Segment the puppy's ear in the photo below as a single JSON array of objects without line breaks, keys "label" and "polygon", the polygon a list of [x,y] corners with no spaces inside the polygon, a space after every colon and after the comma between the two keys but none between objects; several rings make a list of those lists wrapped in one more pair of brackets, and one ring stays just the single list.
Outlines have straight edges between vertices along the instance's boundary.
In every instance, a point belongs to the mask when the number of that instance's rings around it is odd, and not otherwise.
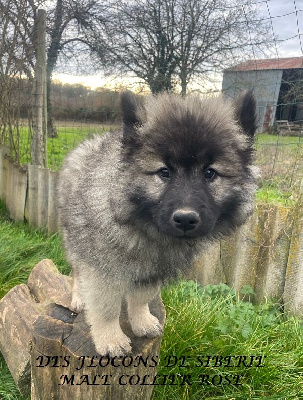
[{"label": "puppy's ear", "polygon": [[132,130],[137,127],[142,125],[143,123],[144,108],[142,102],[140,102],[138,98],[132,92],[128,91],[121,94],[121,103],[122,119],[124,127],[124,131],[128,131]]},{"label": "puppy's ear", "polygon": [[253,138],[256,131],[258,124],[257,124],[256,101],[252,90],[248,90],[241,93],[237,98],[234,103],[235,109],[235,117],[237,121],[244,131],[249,137]]}]

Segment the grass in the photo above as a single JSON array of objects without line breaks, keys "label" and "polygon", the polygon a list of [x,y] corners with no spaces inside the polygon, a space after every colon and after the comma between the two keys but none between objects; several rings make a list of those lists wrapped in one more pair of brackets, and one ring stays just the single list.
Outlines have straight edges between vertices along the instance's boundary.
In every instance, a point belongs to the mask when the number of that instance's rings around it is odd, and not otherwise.
[{"label": "grass", "polygon": [[[58,123],[57,132],[57,138],[47,138],[47,167],[53,170],[59,170],[66,155],[66,154],[73,149],[82,141],[86,138],[94,135],[95,134],[99,134],[116,129],[117,126],[110,124],[98,124],[90,123],[90,124],[78,122],[65,121],[65,122]],[[25,124],[18,126],[18,133],[14,133],[18,138],[15,142],[15,146],[20,154],[20,164],[31,163],[31,130]]]},{"label": "grass", "polygon": [[297,201],[300,191],[300,187],[303,177],[302,171],[303,149],[303,139],[299,137],[278,136],[265,134],[258,134],[256,137],[256,164],[260,167],[261,177],[259,184],[259,189],[257,193],[257,199],[261,202],[267,202],[291,206]]},{"label": "grass", "polygon": [[29,274],[34,265],[45,258],[51,258],[61,269],[62,273],[67,273],[69,268],[64,256],[62,248],[60,234],[55,234],[49,237],[37,230],[32,230],[25,224],[17,224],[10,221],[3,204],[4,203],[0,203],[0,235],[1,239],[0,246],[0,298],[14,286],[22,282],[26,282]]},{"label": "grass", "polygon": [[[169,376],[166,385],[154,386],[153,400],[243,399],[303,399],[303,321],[298,318],[284,315],[278,306],[268,301],[256,306],[251,302],[242,302],[232,289],[223,284],[203,288],[192,281],[186,282],[182,281],[163,289],[162,295],[167,313],[167,318],[162,342],[159,367],[157,373],[161,380],[165,374]],[[0,205],[0,279],[1,297],[13,286],[26,281],[33,266],[43,258],[51,258],[63,273],[68,273],[69,268],[64,256],[59,234],[47,238],[41,231],[32,231],[24,224],[15,224],[10,221],[5,208]],[[7,368],[4,359],[0,356],[0,399],[11,400],[25,400],[19,393]],[[220,365],[220,357],[237,356],[247,356],[246,365],[237,366],[239,358],[231,358],[230,366]],[[246,286],[241,290],[246,297],[253,300],[254,294],[251,288]],[[211,357],[209,366],[205,366],[208,355]],[[263,357],[250,359],[250,355]],[[177,385],[172,385],[172,378]]]},{"label": "grass", "polygon": [[59,170],[66,155],[66,154],[76,147],[79,143],[85,139],[85,138],[93,136],[95,134],[99,134],[116,129],[116,125],[105,125],[93,124],[89,125],[77,124],[72,124],[74,125],[60,126],[57,128],[58,138],[48,139],[48,168],[55,170]]},{"label": "grass", "polygon": [[[40,261],[45,258],[51,258],[56,264],[62,273],[68,273],[69,267],[65,258],[61,243],[61,239],[58,234],[48,237],[43,233],[37,230],[32,230],[25,224],[17,224],[11,221],[5,208],[2,202],[0,202],[0,235],[1,239],[0,244],[0,299],[14,286],[21,283],[26,283],[31,269]],[[15,385],[11,375],[2,356],[0,355],[0,399],[7,400],[24,400]]]},{"label": "grass", "polygon": [[[155,386],[153,400],[164,399],[172,400],[203,399],[298,399],[303,397],[303,321],[293,317],[287,317],[280,312],[279,307],[269,301],[259,305],[254,305],[250,302],[242,302],[234,292],[224,284],[202,288],[199,284],[189,281],[174,285],[161,292],[166,306],[167,316],[165,332],[162,343],[160,367],[157,374],[181,375],[176,386]],[[189,375],[188,384],[181,385],[183,375]],[[253,293],[249,287],[244,287],[243,294]],[[243,357],[239,367],[239,356],[247,356],[246,361]],[[177,357],[168,360],[167,355],[173,355]]]},{"label": "grass", "polygon": [[[298,199],[300,191],[300,186],[303,178],[302,169],[303,150],[302,139],[299,137],[278,136],[265,134],[257,134],[255,147],[257,151],[256,154],[256,164],[260,167],[261,173],[261,177],[257,194],[257,198],[259,202],[273,203],[288,206],[293,205]],[[57,127],[58,137],[47,141],[48,167],[53,170],[59,170],[66,155],[70,151],[86,138],[96,134],[101,134],[109,130],[117,129],[118,125],[106,125],[69,122],[59,122]],[[18,146],[20,150],[20,163],[30,163],[30,133],[27,126],[21,125],[19,128],[19,142]]]}]

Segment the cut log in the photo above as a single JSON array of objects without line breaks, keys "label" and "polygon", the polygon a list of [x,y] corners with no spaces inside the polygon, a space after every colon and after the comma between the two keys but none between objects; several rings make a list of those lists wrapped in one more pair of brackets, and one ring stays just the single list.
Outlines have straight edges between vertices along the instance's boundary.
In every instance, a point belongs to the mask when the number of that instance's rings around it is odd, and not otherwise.
[{"label": "cut log", "polygon": [[30,346],[32,338],[32,330],[34,321],[38,318],[40,312],[37,304],[33,299],[30,293],[28,286],[24,284],[20,284],[12,289],[0,302],[0,349],[5,359],[11,373],[21,393],[25,395],[30,392]]},{"label": "cut log", "polygon": [[33,268],[28,280],[28,285],[32,294],[39,303],[54,303],[68,308],[71,303],[71,299],[72,279],[70,276],[62,275],[52,261],[47,259],[44,259]]},{"label": "cut log", "polygon": [[[150,399],[159,360],[161,338],[138,338],[133,335],[128,320],[124,303],[120,317],[121,328],[132,340],[132,354],[125,357],[110,358],[98,355],[91,338],[90,330],[85,321],[83,313],[75,314],[69,308],[71,297],[71,278],[61,274],[50,260],[43,260],[33,269],[28,281],[28,285],[22,284],[12,289],[0,302],[0,346],[13,377],[22,394],[27,395],[31,392],[31,400],[66,399],[74,398],[78,400],[89,398],[100,399]],[[160,295],[150,303],[151,312],[164,324],[165,312]]]},{"label": "cut log", "polygon": [[[152,393],[154,380],[158,364],[161,338],[150,339],[134,337],[128,324],[124,305],[120,320],[123,331],[131,338],[133,350],[130,356],[112,358],[98,355],[93,344],[89,330],[81,313],[76,317],[66,308],[52,304],[47,311],[47,315],[40,316],[34,324],[34,338],[31,356],[32,376],[31,400],[50,399],[58,399],[62,400],[75,399],[119,399],[123,400],[140,399],[149,399]],[[159,297],[150,303],[151,312],[163,323],[164,309]]]}]

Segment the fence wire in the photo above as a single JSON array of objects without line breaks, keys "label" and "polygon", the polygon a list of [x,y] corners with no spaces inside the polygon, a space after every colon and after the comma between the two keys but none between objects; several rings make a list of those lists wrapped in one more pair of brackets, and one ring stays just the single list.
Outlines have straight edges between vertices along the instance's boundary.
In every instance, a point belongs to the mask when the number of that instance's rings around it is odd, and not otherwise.
[{"label": "fence wire", "polygon": [[[296,69],[296,74],[275,82],[275,86],[286,91],[283,96],[279,96],[272,115],[273,123],[266,125],[262,125],[256,139],[256,160],[261,169],[259,196],[262,200],[276,200],[288,205],[299,198],[302,185],[303,157],[302,137],[303,127],[303,58],[302,65]],[[33,86],[33,46],[32,37],[35,26],[33,19],[28,18],[25,26],[13,25],[8,16],[4,13],[0,28],[0,144],[8,146],[12,157],[18,164],[31,163],[31,146],[33,134],[32,108]],[[66,154],[86,137],[96,133],[101,134],[106,130],[116,129],[120,125],[119,94],[121,89],[117,85],[115,89],[104,86],[92,89],[81,84],[67,84],[53,79],[51,94],[55,131],[52,137],[47,137],[47,166],[53,170],[59,169]],[[268,22],[273,45],[269,57],[279,65],[285,57],[303,57],[302,39],[303,29],[303,9],[299,0],[288,0],[283,3],[273,0],[256,1],[260,19]],[[27,4],[26,0],[16,1],[16,16],[21,16]],[[257,64],[258,56],[252,38],[249,59]],[[217,88],[221,89],[221,82],[224,71],[214,69],[210,77],[216,76],[219,81]],[[206,92],[205,87],[197,80],[193,91]],[[265,80],[262,84],[264,92],[269,90],[270,84]],[[240,74],[234,84],[239,86]],[[244,10],[242,23],[246,22]],[[125,80],[124,89],[129,84]],[[97,82],[100,75],[96,75]]]}]

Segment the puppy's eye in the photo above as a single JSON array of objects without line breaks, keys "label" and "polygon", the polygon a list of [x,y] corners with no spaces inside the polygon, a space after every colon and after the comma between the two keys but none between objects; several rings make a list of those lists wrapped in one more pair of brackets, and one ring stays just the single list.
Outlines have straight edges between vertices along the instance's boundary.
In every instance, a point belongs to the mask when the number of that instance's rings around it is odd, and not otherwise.
[{"label": "puppy's eye", "polygon": [[210,181],[214,180],[217,174],[216,175],[216,171],[211,168],[207,168],[209,169],[205,170],[204,175],[206,179]]},{"label": "puppy's eye", "polygon": [[161,178],[165,178],[166,179],[170,178],[170,172],[168,168],[161,168],[157,173]]}]

